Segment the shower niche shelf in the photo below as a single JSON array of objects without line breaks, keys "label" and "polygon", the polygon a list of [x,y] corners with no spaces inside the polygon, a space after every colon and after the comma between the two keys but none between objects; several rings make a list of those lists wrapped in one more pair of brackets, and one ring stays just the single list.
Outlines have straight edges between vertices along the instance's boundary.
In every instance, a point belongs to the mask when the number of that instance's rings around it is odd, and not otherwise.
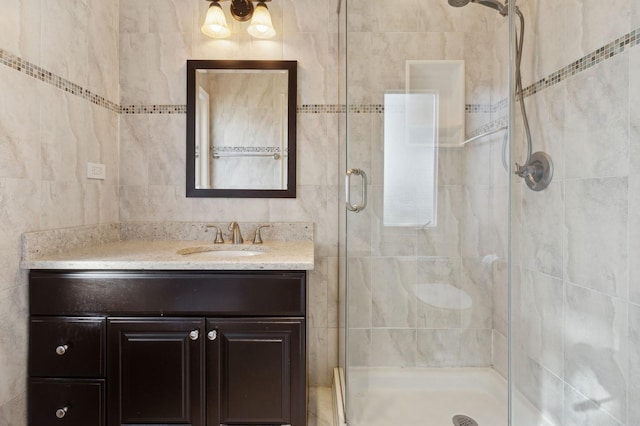
[{"label": "shower niche shelf", "polygon": [[405,89],[406,93],[418,93],[432,92],[437,93],[438,113],[438,120],[436,124],[438,145],[458,147],[462,146],[465,138],[465,62],[461,60],[407,60],[405,67],[406,76]]}]

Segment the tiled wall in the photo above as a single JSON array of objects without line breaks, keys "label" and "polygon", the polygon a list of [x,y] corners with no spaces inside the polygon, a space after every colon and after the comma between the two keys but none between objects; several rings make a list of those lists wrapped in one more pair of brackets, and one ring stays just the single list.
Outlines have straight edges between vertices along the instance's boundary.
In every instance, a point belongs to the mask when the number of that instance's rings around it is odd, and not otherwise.
[{"label": "tiled wall", "polygon": [[[546,191],[535,193],[520,187],[520,197],[514,199],[514,260],[514,386],[558,425],[635,425],[640,423],[640,338],[640,282],[637,277],[640,233],[639,181],[634,170],[640,158],[640,49],[637,45],[640,4],[639,0],[619,0],[604,2],[589,0],[546,1],[518,0],[528,24],[523,77],[527,86],[547,77],[526,99],[533,137],[534,151],[544,150],[552,156],[555,168],[554,180]],[[517,143],[523,145],[521,121],[516,119]]]},{"label": "tiled wall", "polygon": [[[337,365],[337,275],[338,183],[340,178],[338,167],[337,48],[337,19],[335,15],[336,3],[305,0],[279,0],[268,4],[277,33],[273,40],[253,40],[246,32],[246,26],[228,18],[233,34],[230,39],[214,40],[203,35],[200,30],[209,2],[202,0],[120,0],[120,45],[121,105],[127,105],[127,113],[121,116],[120,141],[121,145],[120,216],[123,222],[142,221],[243,221],[248,222],[291,221],[315,222],[316,268],[310,273],[308,334],[309,348],[309,384],[330,386],[332,368]],[[298,193],[297,199],[257,199],[185,198],[185,114],[162,114],[161,105],[184,105],[186,101],[186,59],[282,59],[298,61],[298,111],[297,119]]]},{"label": "tiled wall", "polygon": [[[118,113],[111,108],[118,104],[118,0],[64,0],[30,1],[0,0],[2,27],[0,34],[0,216],[0,406],[0,425],[25,426],[27,358],[27,274],[19,269],[21,233],[26,231],[118,221]],[[107,178],[103,182],[86,179],[86,161],[107,164]]]}]

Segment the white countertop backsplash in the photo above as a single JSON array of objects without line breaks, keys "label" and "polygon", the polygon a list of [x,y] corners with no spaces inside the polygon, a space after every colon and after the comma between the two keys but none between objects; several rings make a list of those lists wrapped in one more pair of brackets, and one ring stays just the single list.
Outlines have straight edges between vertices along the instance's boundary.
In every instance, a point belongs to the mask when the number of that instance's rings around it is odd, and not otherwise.
[{"label": "white countertop backsplash", "polygon": [[[271,227],[261,229],[264,246],[270,251],[256,256],[238,257],[212,257],[209,253],[177,254],[178,250],[195,246],[212,245],[216,231],[206,225],[220,225],[226,241],[225,246],[231,247],[228,223],[209,222],[205,223],[179,222],[164,222],[160,223],[141,223],[107,224],[33,232],[23,234],[23,258],[21,264],[22,269],[161,270],[313,270],[314,264],[313,223],[270,223]],[[245,242],[250,245],[257,226],[265,223],[240,223]]]}]

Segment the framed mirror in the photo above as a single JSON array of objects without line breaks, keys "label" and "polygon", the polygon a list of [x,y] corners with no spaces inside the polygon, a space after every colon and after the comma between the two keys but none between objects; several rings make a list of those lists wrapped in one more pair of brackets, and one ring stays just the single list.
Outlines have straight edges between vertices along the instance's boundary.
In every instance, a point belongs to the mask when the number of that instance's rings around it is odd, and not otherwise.
[{"label": "framed mirror", "polygon": [[198,60],[187,60],[187,130],[186,197],[286,198],[296,198],[296,133],[297,61]]}]

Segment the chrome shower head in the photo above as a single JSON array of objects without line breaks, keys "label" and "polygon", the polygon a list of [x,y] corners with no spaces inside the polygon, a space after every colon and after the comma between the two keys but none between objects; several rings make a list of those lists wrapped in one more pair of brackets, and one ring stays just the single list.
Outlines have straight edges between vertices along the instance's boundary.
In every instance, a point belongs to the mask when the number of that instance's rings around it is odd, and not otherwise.
[{"label": "chrome shower head", "polygon": [[462,7],[467,5],[471,0],[448,0],[448,2],[451,6],[456,7]]},{"label": "chrome shower head", "polygon": [[492,8],[498,11],[501,15],[505,16],[508,14],[508,10],[507,6],[501,3],[497,0],[470,0],[472,1],[479,4]]},{"label": "chrome shower head", "polygon": [[465,6],[471,2],[480,4],[481,5],[492,8],[498,11],[501,15],[506,16],[508,12],[507,6],[501,3],[497,0],[448,0],[449,5],[456,7],[461,7]]}]

